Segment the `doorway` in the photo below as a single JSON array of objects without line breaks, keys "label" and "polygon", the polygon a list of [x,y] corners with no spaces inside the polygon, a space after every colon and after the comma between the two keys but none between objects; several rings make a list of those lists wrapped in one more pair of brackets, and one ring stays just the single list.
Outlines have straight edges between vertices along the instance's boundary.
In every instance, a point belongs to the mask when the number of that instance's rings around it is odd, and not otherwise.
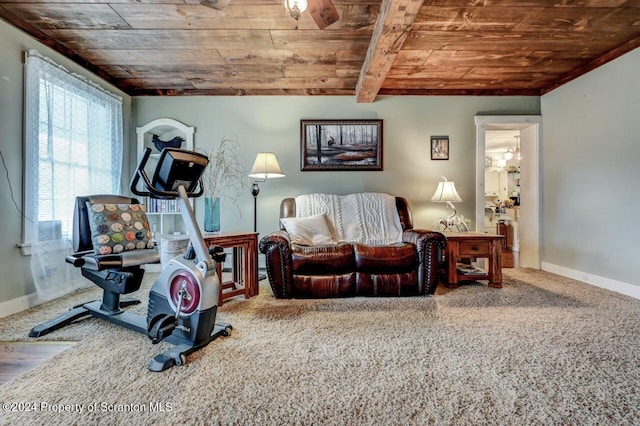
[{"label": "doorway", "polygon": [[518,132],[521,155],[519,180],[520,186],[519,198],[520,202],[518,230],[519,266],[540,269],[540,154],[540,142],[542,127],[542,116],[534,116],[476,116],[476,231],[484,233],[485,217],[485,194],[486,190],[485,171],[487,132],[495,130],[509,130]]}]

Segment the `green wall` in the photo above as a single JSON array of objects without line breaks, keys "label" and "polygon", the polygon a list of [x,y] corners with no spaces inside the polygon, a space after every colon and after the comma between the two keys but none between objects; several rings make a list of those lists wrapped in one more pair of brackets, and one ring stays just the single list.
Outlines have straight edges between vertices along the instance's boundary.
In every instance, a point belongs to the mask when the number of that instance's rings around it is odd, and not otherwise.
[{"label": "green wall", "polygon": [[[279,204],[282,198],[312,192],[349,193],[363,191],[380,191],[408,198],[417,227],[430,227],[437,217],[447,214],[446,205],[429,202],[442,175],[454,181],[463,201],[457,210],[469,218],[474,218],[475,176],[475,114],[540,114],[539,97],[384,97],[371,104],[357,104],[353,97],[275,97],[133,97],[134,116],[131,137],[135,137],[135,128],[157,118],[169,117],[196,128],[194,142],[196,148],[208,151],[225,136],[237,136],[242,148],[241,161],[249,170],[258,151],[274,151],[287,177],[262,183],[258,202],[258,232],[263,235],[278,228]],[[300,119],[383,119],[384,170],[380,172],[300,172]],[[238,203],[243,214],[239,217],[236,209],[222,201],[222,230],[253,230],[253,199],[249,191]],[[431,161],[429,151],[430,135],[448,135],[450,139],[450,161]],[[196,204],[197,216],[202,219],[202,202]]]},{"label": "green wall", "polygon": [[640,168],[640,48],[629,53],[543,96],[541,101],[544,120],[542,159],[543,207],[541,218],[543,233],[542,261],[550,264],[640,286],[640,275],[637,268],[640,257],[640,233],[638,225]]}]

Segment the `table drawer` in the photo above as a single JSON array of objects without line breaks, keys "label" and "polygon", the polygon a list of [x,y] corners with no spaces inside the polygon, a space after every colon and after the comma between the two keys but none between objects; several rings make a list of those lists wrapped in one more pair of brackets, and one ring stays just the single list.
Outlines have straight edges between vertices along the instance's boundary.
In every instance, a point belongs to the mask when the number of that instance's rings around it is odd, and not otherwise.
[{"label": "table drawer", "polygon": [[459,256],[478,256],[482,255],[485,256],[490,254],[490,242],[478,240],[479,241],[465,241],[459,243]]}]

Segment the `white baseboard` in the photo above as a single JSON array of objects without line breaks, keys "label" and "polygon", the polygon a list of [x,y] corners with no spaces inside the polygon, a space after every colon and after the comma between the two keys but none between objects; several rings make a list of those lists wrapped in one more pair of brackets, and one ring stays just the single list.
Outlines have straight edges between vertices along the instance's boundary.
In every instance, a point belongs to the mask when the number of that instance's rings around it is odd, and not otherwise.
[{"label": "white baseboard", "polygon": [[23,311],[43,303],[38,296],[37,293],[32,293],[27,295],[3,302],[0,303],[0,318],[1,318]]},{"label": "white baseboard", "polygon": [[640,286],[584,272],[545,262],[542,262],[541,267],[542,270],[573,279],[592,285],[603,288],[639,299],[640,299]]}]

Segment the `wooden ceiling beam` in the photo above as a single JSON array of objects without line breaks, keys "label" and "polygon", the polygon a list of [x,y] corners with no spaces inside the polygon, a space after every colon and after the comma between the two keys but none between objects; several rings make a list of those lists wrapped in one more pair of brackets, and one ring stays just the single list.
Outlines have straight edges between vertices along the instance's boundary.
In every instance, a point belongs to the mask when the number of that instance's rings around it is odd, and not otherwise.
[{"label": "wooden ceiling beam", "polygon": [[383,0],[378,17],[356,88],[356,101],[360,103],[368,103],[373,102],[405,40],[424,0]]}]

